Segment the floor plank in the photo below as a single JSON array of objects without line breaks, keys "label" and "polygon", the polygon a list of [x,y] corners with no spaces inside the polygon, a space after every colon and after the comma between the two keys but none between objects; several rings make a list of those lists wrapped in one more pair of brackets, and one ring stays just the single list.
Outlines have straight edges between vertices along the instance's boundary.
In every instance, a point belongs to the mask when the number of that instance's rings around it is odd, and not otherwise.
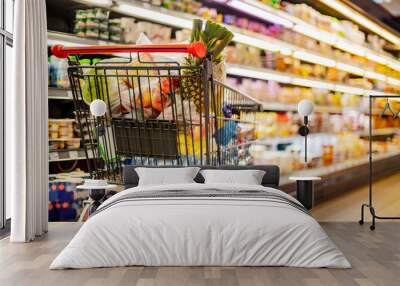
[{"label": "floor plank", "polygon": [[86,285],[125,285],[148,286],[179,286],[183,285],[204,286],[226,285],[231,286],[302,285],[306,286],[333,285],[367,285],[384,286],[398,285],[398,273],[400,273],[400,222],[380,222],[375,232],[370,231],[367,225],[361,226],[354,222],[334,222],[321,224],[331,238],[345,254],[353,265],[352,269],[345,270],[339,269],[313,269],[278,267],[130,267],[99,269],[73,270],[48,270],[48,266],[54,258],[68,242],[80,227],[80,223],[51,223],[49,233],[29,244],[10,244],[7,239],[0,241],[0,285],[5,286],[29,285],[33,286],[58,285]]},{"label": "floor plank", "polygon": [[[368,202],[368,187],[366,186],[355,190],[347,190],[344,194],[317,205],[312,210],[313,215],[319,222],[323,221],[327,222],[338,221],[352,222],[360,220],[360,208],[362,204]],[[400,174],[396,174],[377,181],[373,184],[373,202],[377,215],[384,216],[400,216]],[[368,211],[366,211],[366,220],[370,221],[371,217]]]}]

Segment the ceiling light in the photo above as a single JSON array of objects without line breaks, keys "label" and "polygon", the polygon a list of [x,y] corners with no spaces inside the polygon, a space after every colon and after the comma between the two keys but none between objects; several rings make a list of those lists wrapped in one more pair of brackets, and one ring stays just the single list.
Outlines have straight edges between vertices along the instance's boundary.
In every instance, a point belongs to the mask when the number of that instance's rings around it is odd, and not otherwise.
[{"label": "ceiling light", "polygon": [[319,1],[332,8],[349,18],[360,25],[370,30],[394,44],[399,45],[400,43],[400,39],[398,36],[387,30],[371,20],[357,12],[347,5],[338,0],[319,0]]}]

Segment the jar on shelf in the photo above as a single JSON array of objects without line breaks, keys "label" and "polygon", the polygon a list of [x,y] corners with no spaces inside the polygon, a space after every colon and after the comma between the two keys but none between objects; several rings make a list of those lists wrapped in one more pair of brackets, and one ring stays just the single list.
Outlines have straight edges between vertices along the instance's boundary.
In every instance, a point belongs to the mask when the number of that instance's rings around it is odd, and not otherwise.
[{"label": "jar on shelf", "polygon": [[322,150],[323,150],[322,157],[322,162],[324,166],[327,166],[332,164],[333,163],[334,155],[334,149],[332,144],[324,144]]}]

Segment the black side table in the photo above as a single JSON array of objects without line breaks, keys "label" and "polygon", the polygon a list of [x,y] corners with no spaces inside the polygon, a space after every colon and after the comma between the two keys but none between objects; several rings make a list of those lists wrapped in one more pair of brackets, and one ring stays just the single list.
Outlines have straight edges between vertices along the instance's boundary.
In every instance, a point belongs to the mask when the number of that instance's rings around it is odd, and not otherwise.
[{"label": "black side table", "polygon": [[314,181],[317,181],[322,179],[319,177],[290,177],[289,179],[293,181],[296,181],[297,185],[297,190],[296,194],[297,196],[297,200],[300,202],[309,210],[313,207],[314,199]]},{"label": "black side table", "polygon": [[90,215],[96,211],[96,210],[104,200],[107,196],[107,192],[111,190],[114,190],[118,187],[115,185],[111,185],[106,182],[108,181],[103,180],[88,179],[83,183],[85,184],[77,186],[78,189],[85,189],[89,191],[89,197],[91,200],[91,205],[90,205],[88,210]]}]

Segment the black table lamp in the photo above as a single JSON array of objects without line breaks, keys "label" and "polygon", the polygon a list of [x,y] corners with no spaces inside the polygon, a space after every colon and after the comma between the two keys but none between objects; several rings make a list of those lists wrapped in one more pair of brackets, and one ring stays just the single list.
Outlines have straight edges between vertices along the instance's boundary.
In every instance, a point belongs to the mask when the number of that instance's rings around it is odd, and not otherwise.
[{"label": "black table lamp", "polygon": [[[91,102],[90,106],[90,110],[91,114],[95,117],[95,133],[97,144],[97,156],[96,160],[97,160],[100,166],[101,166],[101,154],[102,146],[101,148],[102,143],[100,142],[102,142],[101,137],[102,139],[105,134],[105,129],[104,124],[102,120],[102,118],[107,112],[107,107],[106,103],[102,100],[98,99],[96,99]],[[93,178],[98,178],[98,173],[96,171],[92,173]],[[91,129],[91,125],[87,127]]]},{"label": "black table lamp", "polygon": [[299,129],[299,134],[305,138],[305,162],[307,162],[307,135],[309,134],[308,121],[308,117],[312,114],[314,109],[314,105],[312,101],[306,99],[301,101],[298,104],[298,113],[302,116],[304,120],[303,124]]}]

